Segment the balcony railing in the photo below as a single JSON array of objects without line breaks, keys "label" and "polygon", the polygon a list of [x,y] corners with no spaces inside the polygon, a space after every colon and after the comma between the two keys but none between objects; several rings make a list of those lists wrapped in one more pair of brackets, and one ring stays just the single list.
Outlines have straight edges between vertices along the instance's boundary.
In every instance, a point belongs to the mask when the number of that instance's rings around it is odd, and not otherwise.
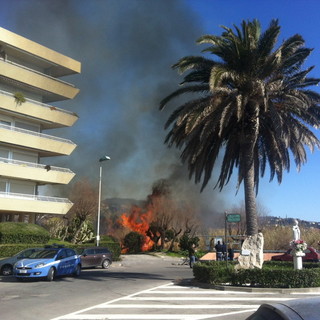
[{"label": "balcony railing", "polygon": [[61,142],[73,145],[75,146],[76,144],[71,141],[71,140],[53,136],[44,134],[34,131],[24,129],[0,123],[0,128],[17,132],[23,133],[25,134],[37,136],[41,138],[44,138]]},{"label": "balcony railing", "polygon": [[0,197],[5,198],[19,199],[26,200],[40,201],[55,202],[70,204],[72,204],[72,203],[69,199],[65,198],[52,197],[39,195],[35,195],[16,193],[4,192],[0,192]]},{"label": "balcony railing", "polygon": [[0,162],[2,162],[17,165],[22,165],[28,167],[43,169],[62,172],[65,173],[71,173],[73,174],[74,172],[67,168],[63,168],[54,166],[50,166],[42,164],[34,163],[23,161],[11,159],[0,157]]},{"label": "balcony railing", "polygon": [[0,60],[4,61],[6,63],[11,64],[13,65],[24,69],[37,74],[40,75],[47,77],[51,79],[67,85],[72,87],[75,88],[75,86],[74,85],[62,80],[58,78],[56,78],[42,72],[40,72],[36,70],[29,68],[25,66],[9,60],[9,59],[0,58]]},{"label": "balcony railing", "polygon": [[[77,116],[77,114],[73,112],[67,110],[61,109],[57,107],[34,100],[33,99],[25,98],[28,102],[38,105],[38,106],[50,109],[53,109],[58,111],[64,113],[72,115]],[[8,92],[3,90],[0,90],[0,94],[1,94],[14,98],[14,94]]]}]

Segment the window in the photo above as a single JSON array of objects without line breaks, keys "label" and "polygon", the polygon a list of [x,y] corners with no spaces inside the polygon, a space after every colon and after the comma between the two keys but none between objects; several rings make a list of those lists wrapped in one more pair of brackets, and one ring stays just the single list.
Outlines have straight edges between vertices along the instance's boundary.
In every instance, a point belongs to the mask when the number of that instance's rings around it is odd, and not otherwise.
[{"label": "window", "polygon": [[35,163],[39,162],[38,161],[38,156],[34,154],[30,154],[22,152],[17,151],[13,151],[13,159],[16,160],[28,162]]},{"label": "window", "polygon": [[39,126],[32,124],[27,123],[18,121],[16,121],[15,124],[16,127],[19,128],[20,128],[32,131],[39,132]]},{"label": "window", "polygon": [[10,184],[10,192],[12,193],[16,193],[29,194],[34,195],[35,193],[35,185],[34,183],[30,183],[23,181],[11,181]]},{"label": "window", "polygon": [[75,254],[74,250],[70,249],[66,249],[67,253],[67,256],[70,257],[75,255]]},{"label": "window", "polygon": [[6,192],[7,190],[7,181],[3,180],[0,180],[0,192]]},{"label": "window", "polygon": [[84,254],[89,255],[93,255],[94,253],[94,249],[86,249],[84,253]]},{"label": "window", "polygon": [[59,252],[59,253],[56,260],[60,260],[66,258],[67,256],[66,250],[61,250],[61,252]]},{"label": "window", "polygon": [[7,158],[8,160],[9,156],[9,149],[4,148],[0,147],[0,157],[5,158]]}]

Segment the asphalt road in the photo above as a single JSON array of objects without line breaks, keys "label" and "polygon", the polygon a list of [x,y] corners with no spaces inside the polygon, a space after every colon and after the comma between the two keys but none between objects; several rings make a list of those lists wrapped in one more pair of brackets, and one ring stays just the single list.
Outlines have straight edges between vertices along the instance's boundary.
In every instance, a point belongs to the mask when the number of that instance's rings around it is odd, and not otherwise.
[{"label": "asphalt road", "polygon": [[83,320],[116,319],[127,320],[131,319],[142,320],[176,319],[209,320],[244,320],[258,309],[262,303],[285,303],[297,299],[315,297],[319,296],[320,292],[304,292],[298,289],[283,293],[276,292],[267,289],[262,292],[248,292],[227,290],[223,291],[201,286],[192,281],[193,277],[192,270],[188,265],[181,265],[181,259],[165,257],[154,257],[146,255],[137,256],[124,256],[123,261],[114,263],[108,271],[100,268],[84,270],[79,278],[67,277],[59,278],[52,282],[38,281],[17,282],[14,277],[0,277],[0,320]]},{"label": "asphalt road", "polygon": [[146,255],[132,255],[128,256],[124,256],[122,261],[113,263],[109,270],[105,270],[100,268],[83,270],[79,278],[67,277],[59,278],[52,282],[42,281],[34,281],[18,282],[13,276],[7,277],[0,277],[0,316],[1,320],[16,320],[20,319],[27,320],[47,320],[82,309],[105,302],[107,300],[113,300],[133,293],[176,280],[192,278],[192,269],[185,265],[179,265],[182,259],[167,257],[157,257]]}]

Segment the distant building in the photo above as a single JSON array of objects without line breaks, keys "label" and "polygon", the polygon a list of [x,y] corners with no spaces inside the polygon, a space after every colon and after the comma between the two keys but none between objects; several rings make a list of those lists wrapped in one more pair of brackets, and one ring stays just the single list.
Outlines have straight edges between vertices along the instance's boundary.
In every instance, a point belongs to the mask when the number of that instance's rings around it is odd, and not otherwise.
[{"label": "distant building", "polygon": [[49,134],[50,129],[70,127],[77,121],[78,115],[56,107],[51,103],[74,98],[80,91],[71,84],[60,79],[61,77],[74,74],[79,74],[81,70],[81,63],[75,60],[0,27],[0,221],[25,221],[34,222],[37,214],[66,214],[73,205],[68,199],[39,195],[39,186],[54,184],[68,184],[75,175],[70,169],[52,166],[46,159],[47,157],[64,156],[70,155],[77,146],[72,141]]}]

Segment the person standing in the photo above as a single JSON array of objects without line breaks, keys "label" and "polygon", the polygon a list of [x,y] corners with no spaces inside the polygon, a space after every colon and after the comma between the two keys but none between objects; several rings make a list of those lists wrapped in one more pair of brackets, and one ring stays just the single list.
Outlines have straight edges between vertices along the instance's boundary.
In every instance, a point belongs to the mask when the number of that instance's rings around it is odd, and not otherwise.
[{"label": "person standing", "polygon": [[223,253],[223,249],[221,244],[219,240],[215,246],[216,254],[216,259],[217,261],[221,261],[222,259]]},{"label": "person standing", "polygon": [[227,260],[227,248],[225,242],[223,242],[222,247],[222,260]]},{"label": "person standing", "polygon": [[228,260],[233,261],[234,259],[234,251],[231,246],[228,250]]},{"label": "person standing", "polygon": [[193,268],[193,266],[195,262],[196,258],[195,257],[196,248],[195,244],[193,244],[189,247],[188,251],[189,255],[189,264],[190,268]]}]

